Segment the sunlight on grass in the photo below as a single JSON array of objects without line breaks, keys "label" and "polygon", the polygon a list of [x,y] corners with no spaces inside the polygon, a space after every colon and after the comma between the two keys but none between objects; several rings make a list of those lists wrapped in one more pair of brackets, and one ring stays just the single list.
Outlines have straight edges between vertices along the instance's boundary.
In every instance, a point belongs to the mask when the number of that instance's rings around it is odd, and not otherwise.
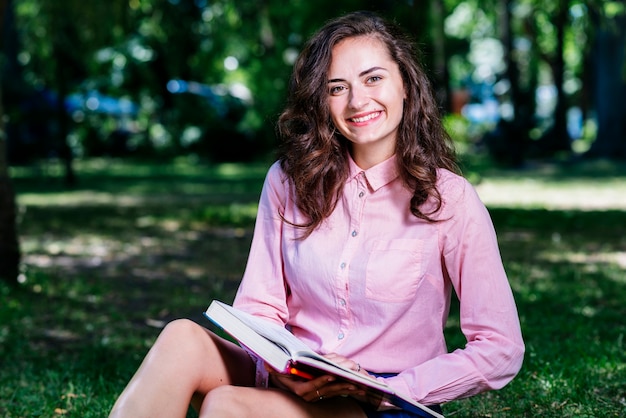
[{"label": "sunlight on grass", "polygon": [[144,202],[145,198],[141,196],[121,195],[112,193],[91,191],[71,191],[65,192],[45,194],[37,193],[23,193],[18,195],[17,201],[19,206],[66,206],[71,205],[75,206],[98,205],[138,206]]},{"label": "sunlight on grass", "polygon": [[[596,271],[604,268],[596,266],[598,264],[604,264],[608,265],[613,264],[620,269],[626,270],[626,252],[620,251],[610,252],[612,251],[594,253],[582,252],[565,252],[555,251],[542,254],[541,258],[551,262],[563,262],[563,261],[584,266],[589,266],[590,270],[588,271]],[[626,275],[622,275],[620,279],[621,282],[626,283]]]},{"label": "sunlight on grass", "polygon": [[138,207],[145,204],[159,205],[176,203],[183,197],[190,202],[209,204],[217,202],[230,203],[234,200],[246,202],[258,199],[263,180],[268,167],[268,163],[242,164],[199,164],[182,161],[166,164],[147,163],[117,160],[93,159],[95,160],[77,160],[75,164],[78,175],[78,184],[70,188],[64,185],[61,167],[54,163],[45,164],[41,167],[11,167],[18,203],[21,207],[36,206],[42,207],[53,206],[81,206],[108,205],[120,207]]},{"label": "sunlight on grass", "polygon": [[[77,162],[80,183],[70,191],[61,184],[58,166],[16,171],[15,183],[20,207],[20,241],[23,252],[23,282],[16,292],[0,282],[0,397],[0,417],[43,416],[104,417],[163,326],[172,319],[186,317],[207,325],[201,314],[212,298],[232,301],[246,262],[259,196],[267,164],[202,165],[183,159],[169,165],[103,160]],[[626,417],[626,352],[623,339],[626,332],[626,173],[621,166],[602,164],[560,167],[548,165],[515,171],[486,168],[471,175],[494,220],[503,260],[517,303],[527,348],[524,365],[518,377],[502,390],[445,405],[444,410],[449,417]],[[453,303],[446,333],[450,348],[463,347],[466,340],[459,330],[458,306]]]},{"label": "sunlight on grass", "polygon": [[490,207],[522,207],[556,209],[581,209],[585,210],[598,209],[626,209],[626,182],[624,178],[616,179],[611,179],[555,181],[537,179],[495,178],[485,178],[475,187],[484,203]]},{"label": "sunlight on grass", "polygon": [[[190,177],[196,176],[217,175],[224,177],[232,177],[243,178],[251,175],[256,176],[264,174],[269,166],[268,162],[252,163],[226,163],[214,164],[202,162],[192,157],[180,157],[171,162],[156,163],[149,161],[103,158],[75,159],[73,163],[74,169],[83,177],[95,176],[105,174],[110,176],[137,177],[153,177],[159,175],[174,175]],[[62,178],[64,174],[64,163],[57,159],[49,159],[30,166],[14,166],[10,167],[11,178],[30,178],[55,177]]]},{"label": "sunlight on grass", "polygon": [[623,163],[606,161],[582,161],[577,164],[568,164],[562,165],[547,163],[527,162],[527,168],[515,170],[504,170],[493,167],[479,157],[474,156],[469,158],[471,167],[471,160],[483,169],[468,170],[469,176],[485,204],[490,207],[517,207],[530,208],[591,210],[610,209],[626,209],[626,167]]}]

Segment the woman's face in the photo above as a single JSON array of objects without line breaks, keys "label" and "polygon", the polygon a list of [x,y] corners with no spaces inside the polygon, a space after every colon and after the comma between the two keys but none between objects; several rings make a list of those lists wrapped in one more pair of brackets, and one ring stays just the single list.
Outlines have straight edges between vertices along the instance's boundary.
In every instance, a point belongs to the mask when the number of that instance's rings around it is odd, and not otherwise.
[{"label": "woman's face", "polygon": [[362,36],[343,40],[333,47],[331,62],[328,74],[328,96],[331,118],[337,130],[352,143],[352,157],[361,168],[366,169],[385,160],[394,154],[398,128],[402,119],[405,94],[402,78],[398,66],[391,58],[385,45],[374,37]]}]

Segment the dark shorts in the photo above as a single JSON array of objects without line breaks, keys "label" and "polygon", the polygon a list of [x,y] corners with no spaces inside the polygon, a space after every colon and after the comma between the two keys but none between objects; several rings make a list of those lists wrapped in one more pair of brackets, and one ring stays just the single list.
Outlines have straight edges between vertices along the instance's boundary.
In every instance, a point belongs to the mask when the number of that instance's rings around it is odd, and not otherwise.
[{"label": "dark shorts", "polygon": [[[409,411],[403,410],[397,410],[395,409],[391,410],[377,411],[376,408],[368,404],[360,404],[363,410],[368,418],[417,418],[430,417],[430,415],[414,413]],[[438,405],[429,405],[428,407],[434,411],[442,414],[442,408]]]},{"label": "dark shorts", "polygon": [[[392,409],[391,410],[377,411],[375,407],[369,404],[361,403],[360,404],[363,410],[366,414],[368,418],[415,418],[430,417],[425,413],[416,413],[404,410]],[[396,375],[396,373],[369,373],[378,377],[391,377]],[[442,408],[438,405],[426,405],[435,412],[442,414]]]}]

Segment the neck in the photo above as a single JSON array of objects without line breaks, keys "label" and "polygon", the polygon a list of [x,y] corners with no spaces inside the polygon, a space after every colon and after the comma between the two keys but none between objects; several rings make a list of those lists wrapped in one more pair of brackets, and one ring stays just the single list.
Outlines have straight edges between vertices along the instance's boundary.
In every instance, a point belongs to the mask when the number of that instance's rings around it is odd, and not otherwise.
[{"label": "neck", "polygon": [[371,147],[363,146],[355,146],[353,145],[350,150],[351,155],[354,161],[361,169],[366,170],[388,159],[395,153],[395,149],[390,149],[386,148],[380,149],[372,149]]}]

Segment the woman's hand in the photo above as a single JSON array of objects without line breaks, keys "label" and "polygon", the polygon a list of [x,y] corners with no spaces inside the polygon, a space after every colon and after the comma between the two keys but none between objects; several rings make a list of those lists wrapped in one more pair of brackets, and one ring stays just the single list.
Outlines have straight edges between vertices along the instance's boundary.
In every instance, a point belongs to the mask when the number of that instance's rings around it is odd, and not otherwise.
[{"label": "woman's hand", "polygon": [[359,363],[353,360],[349,359],[344,356],[334,353],[330,353],[323,356],[331,361],[344,367],[352,370],[366,376],[371,376],[363,369]]},{"label": "woman's hand", "polygon": [[[366,370],[361,367],[360,363],[336,353],[331,353],[324,355],[324,357],[345,368],[350,369],[367,377],[374,378]],[[382,400],[382,396],[378,393],[366,390],[366,387],[360,387],[359,385],[355,385],[359,389],[358,393],[350,395],[354,398],[362,402],[369,403],[375,406],[378,406]]]},{"label": "woman's hand", "polygon": [[325,399],[340,396],[351,396],[359,400],[365,401],[365,390],[357,385],[349,382],[338,380],[333,376],[329,375],[323,375],[309,380],[293,375],[287,375],[276,371],[265,365],[270,375],[270,380],[273,385],[284,390],[290,391],[308,402],[316,402]]}]

